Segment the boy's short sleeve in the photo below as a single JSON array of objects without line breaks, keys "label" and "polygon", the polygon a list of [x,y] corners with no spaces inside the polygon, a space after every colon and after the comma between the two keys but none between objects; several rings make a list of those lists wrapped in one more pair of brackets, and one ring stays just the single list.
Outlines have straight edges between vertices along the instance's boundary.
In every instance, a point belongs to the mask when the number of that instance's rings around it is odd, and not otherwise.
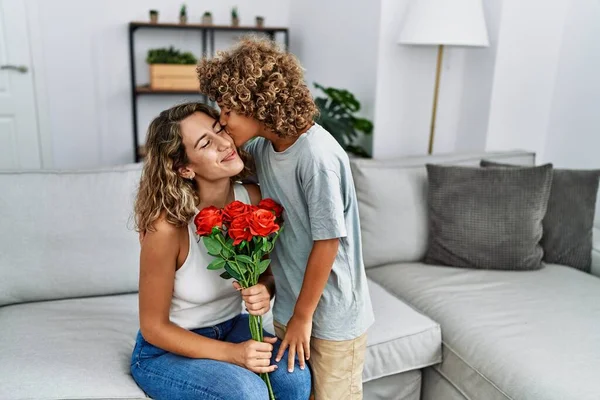
[{"label": "boy's short sleeve", "polygon": [[319,170],[304,186],[304,190],[308,209],[312,238],[314,240],[323,240],[346,237],[347,235],[344,212],[345,208],[344,204],[342,183],[336,172],[331,170]]},{"label": "boy's short sleeve", "polygon": [[256,147],[258,140],[255,138],[248,141],[244,144],[241,146],[242,150],[243,150],[248,153],[253,157],[255,157]]}]

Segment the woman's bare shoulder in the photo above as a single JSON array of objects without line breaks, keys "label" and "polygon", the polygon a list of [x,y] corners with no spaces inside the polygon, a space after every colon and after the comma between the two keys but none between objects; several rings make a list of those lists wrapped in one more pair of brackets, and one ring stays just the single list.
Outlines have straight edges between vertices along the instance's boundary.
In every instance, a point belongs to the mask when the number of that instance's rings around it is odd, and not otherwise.
[{"label": "woman's bare shoulder", "polygon": [[254,184],[244,184],[244,186],[249,194],[250,200],[253,205],[256,205],[261,201],[262,197],[260,189],[258,185]]}]

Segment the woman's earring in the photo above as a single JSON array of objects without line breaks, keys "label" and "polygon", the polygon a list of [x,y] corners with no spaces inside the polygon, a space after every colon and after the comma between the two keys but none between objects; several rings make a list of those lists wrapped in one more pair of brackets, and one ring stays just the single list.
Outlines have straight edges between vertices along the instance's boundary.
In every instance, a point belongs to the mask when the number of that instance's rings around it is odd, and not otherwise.
[{"label": "woman's earring", "polygon": [[193,172],[192,175],[187,178],[192,181],[193,179],[194,181],[195,175]]}]

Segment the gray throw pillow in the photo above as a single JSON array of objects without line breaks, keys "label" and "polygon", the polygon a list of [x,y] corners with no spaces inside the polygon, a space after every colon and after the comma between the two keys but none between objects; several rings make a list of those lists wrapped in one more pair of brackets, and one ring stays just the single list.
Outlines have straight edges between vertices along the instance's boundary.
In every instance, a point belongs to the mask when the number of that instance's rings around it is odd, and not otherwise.
[{"label": "gray throw pillow", "polygon": [[425,263],[468,268],[508,270],[533,270],[541,268],[543,251],[539,243],[542,237],[542,221],[545,215],[552,181],[552,164],[538,167],[507,169],[446,166],[427,164],[429,185],[428,194],[429,226],[429,244],[425,259]]},{"label": "gray throw pillow", "polygon": [[[600,176],[600,170],[581,170],[553,169],[553,178],[547,211],[543,221],[543,233],[541,244],[544,251],[543,260],[547,263],[566,265],[587,272],[591,270],[592,237],[596,203]],[[481,167],[518,167],[514,165],[497,163],[481,159]]]}]

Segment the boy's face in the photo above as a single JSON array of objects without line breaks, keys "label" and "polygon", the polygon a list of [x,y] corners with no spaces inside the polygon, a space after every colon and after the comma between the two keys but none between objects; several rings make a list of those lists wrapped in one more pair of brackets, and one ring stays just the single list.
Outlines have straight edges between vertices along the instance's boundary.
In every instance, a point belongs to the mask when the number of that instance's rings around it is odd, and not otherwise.
[{"label": "boy's face", "polygon": [[226,130],[233,139],[236,146],[239,147],[243,146],[246,142],[255,137],[259,136],[261,128],[260,122],[253,118],[241,115],[225,107],[221,107],[220,121],[221,125],[225,127]]}]

